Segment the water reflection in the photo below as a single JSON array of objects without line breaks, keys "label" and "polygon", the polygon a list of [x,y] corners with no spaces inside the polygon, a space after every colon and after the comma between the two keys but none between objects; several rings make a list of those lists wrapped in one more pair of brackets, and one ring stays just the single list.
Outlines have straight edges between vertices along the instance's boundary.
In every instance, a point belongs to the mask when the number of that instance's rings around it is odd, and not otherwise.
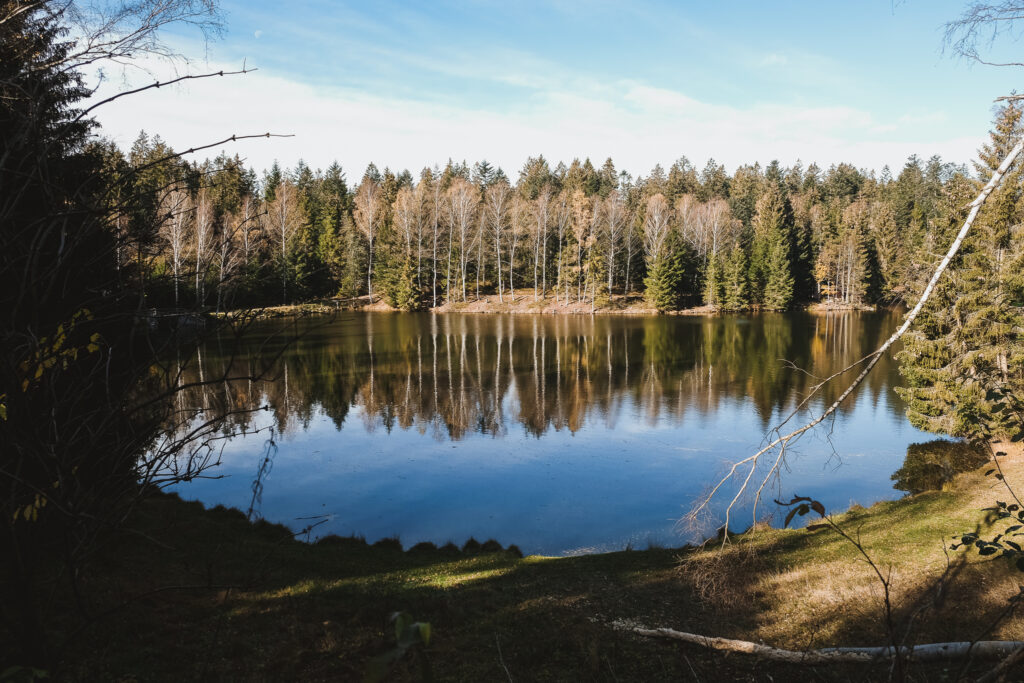
[{"label": "water reflection", "polygon": [[[282,353],[270,374],[276,381],[235,383],[218,392],[204,386],[194,403],[220,410],[270,405],[281,434],[307,427],[314,413],[326,414],[340,430],[355,406],[366,431],[412,429],[441,439],[460,440],[472,432],[501,436],[516,423],[538,438],[550,429],[576,432],[590,422],[614,427],[625,405],[637,409],[652,424],[664,419],[683,421],[690,412],[703,417],[719,411],[723,403],[748,399],[765,427],[783,410],[789,410],[818,380],[862,357],[885,337],[899,317],[896,313],[769,314],[753,317],[674,317],[421,315],[349,314],[328,323],[302,322],[299,339],[280,350],[293,331],[270,323],[254,331],[240,351],[210,343],[190,369],[195,375],[256,374],[261,359]],[[896,377],[894,362],[886,356],[864,386],[874,403]],[[833,385],[817,401],[831,402],[842,387]],[[902,405],[890,401],[892,414],[901,415]]]},{"label": "water reflection", "polygon": [[[815,315],[803,313],[724,317],[638,317],[349,313],[330,321],[266,322],[236,345],[226,339],[208,342],[188,371],[206,377],[259,373],[269,363],[273,379],[198,387],[182,401],[212,411],[238,411],[226,431],[274,426],[280,448],[263,491],[263,516],[300,528],[299,518],[326,514],[320,533],[361,534],[371,541],[397,534],[406,546],[422,541],[462,543],[471,536],[518,544],[524,551],[556,554],[683,543],[674,523],[726,465],[755,451],[768,428],[796,405],[819,380],[858,359],[877,346],[900,321],[898,312]],[[891,385],[899,381],[894,360],[886,356],[842,413],[795,448],[779,494],[811,495],[833,510],[897,495],[888,477],[903,460],[908,445],[926,436],[908,425]],[[251,484],[264,450],[265,435],[235,437],[225,448],[220,480],[194,482],[179,489],[186,497],[245,508],[252,497]],[[835,398],[839,388],[831,388],[815,400],[816,407]],[[243,412],[266,404],[270,411]]]},{"label": "water reflection", "polygon": [[989,462],[990,457],[988,451],[985,447],[964,442],[939,439],[923,443],[912,444],[908,446],[905,462],[891,477],[896,489],[912,493],[942,489],[944,485],[952,481],[956,474],[976,469]]}]

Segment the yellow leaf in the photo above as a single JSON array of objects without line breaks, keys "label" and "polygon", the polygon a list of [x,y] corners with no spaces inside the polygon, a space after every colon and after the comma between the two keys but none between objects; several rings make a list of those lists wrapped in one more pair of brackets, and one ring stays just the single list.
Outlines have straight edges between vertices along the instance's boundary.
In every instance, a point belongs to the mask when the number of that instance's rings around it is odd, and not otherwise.
[{"label": "yellow leaf", "polygon": [[87,347],[87,349],[90,353],[95,352],[99,350],[99,346],[98,345],[94,343],[90,343]]}]

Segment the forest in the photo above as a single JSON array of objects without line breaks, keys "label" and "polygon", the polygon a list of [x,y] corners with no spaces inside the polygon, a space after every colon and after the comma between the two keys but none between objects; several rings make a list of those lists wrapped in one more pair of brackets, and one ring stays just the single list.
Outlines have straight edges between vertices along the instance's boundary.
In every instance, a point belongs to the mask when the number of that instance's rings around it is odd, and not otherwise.
[{"label": "forest", "polygon": [[417,177],[370,164],[356,184],[350,183],[338,162],[316,171],[301,161],[291,170],[274,166],[260,175],[235,155],[191,163],[182,160],[158,137],[141,133],[126,155],[110,142],[91,143],[108,174],[131,179],[129,191],[140,197],[132,212],[114,212],[119,276],[139,293],[140,307],[225,309],[282,304],[328,297],[382,299],[399,310],[416,310],[496,295],[501,302],[552,297],[558,302],[606,306],[613,295],[642,295],[648,307],[663,311],[703,305],[719,310],[781,310],[816,300],[843,308],[911,300],[967,212],[967,204],[1000,161],[1021,129],[1021,109],[1011,102],[997,110],[993,132],[973,168],[913,155],[895,175],[887,166],[879,174],[842,163],[823,169],[816,165],[746,164],[730,173],[712,158],[700,171],[685,157],[638,178],[617,170],[610,157],[598,168],[588,159],[553,165],[542,156],[530,157],[514,179],[485,161],[424,168]]},{"label": "forest", "polygon": [[[192,162],[195,150],[221,149],[224,141],[176,151],[156,135],[141,134],[127,151],[101,135],[90,68],[174,54],[158,36],[167,26],[192,26],[215,34],[224,26],[215,0],[97,2],[0,1],[0,638],[0,680],[372,679],[373,662],[391,656],[407,679],[430,654],[442,680],[541,679],[697,678],[689,653],[707,681],[725,670],[760,676],[763,662],[672,650],[620,631],[619,617],[788,646],[883,642],[901,663],[901,643],[1020,637],[1018,569],[1024,570],[1024,549],[1008,537],[1024,525],[1024,508],[1008,481],[1024,477],[1024,291],[1024,187],[1020,96],[1004,99],[973,167],[912,156],[900,170],[778,163],[697,167],[684,157],[635,178],[607,161],[528,159],[516,175],[479,160],[400,172],[370,164],[357,181],[340,166],[252,169],[237,155]],[[766,430],[798,394],[801,407],[839,406],[861,380],[869,404],[888,392],[886,379],[867,374],[879,359],[882,372],[899,368],[909,423],[926,431],[964,438],[991,451],[992,468],[941,490],[827,518],[833,529],[762,530],[716,555],[703,548],[633,551],[583,558],[522,558],[499,542],[403,546],[400,539],[297,541],[313,527],[295,530],[220,507],[207,509],[160,491],[224,473],[215,469],[227,439],[264,430],[250,495],[255,503],[277,446],[320,412],[337,426],[357,413],[381,441],[394,426],[436,432],[455,447],[521,427],[527,446],[553,431],[581,432],[587,420],[614,420],[623,404],[637,409],[636,428],[661,415],[706,417],[718,406],[746,400]],[[914,302],[897,356],[886,355],[895,334],[866,357],[850,339],[875,347],[902,313],[705,316],[686,334],[651,315],[614,337],[600,316],[495,320],[498,333],[482,332],[468,316],[376,315],[380,327],[316,346],[290,319],[283,335],[260,334],[259,307],[326,299],[412,311],[459,305],[489,297],[501,303],[541,301],[593,310],[642,301],[647,310],[774,311],[818,301],[833,309]],[[931,442],[913,450],[893,477],[900,490],[917,491],[947,457]],[[437,635],[395,653],[386,617],[406,609]],[[862,557],[895,568],[903,584],[869,576]],[[785,317],[820,321],[807,338],[793,336]],[[638,429],[627,434],[643,451],[667,447]],[[1024,660],[1024,641],[1003,640],[1014,652],[998,666]],[[825,360],[846,366],[823,379],[810,373]],[[837,525],[864,530],[871,556]],[[410,518],[430,505],[397,503],[381,498]],[[153,311],[191,312],[162,328]],[[945,538],[958,538],[963,561],[951,561]],[[944,609],[941,581],[961,577]],[[682,401],[682,388],[700,384],[700,398]],[[435,330],[420,335],[412,323],[430,318]],[[863,679],[857,662],[836,676]],[[780,666],[777,679],[806,678]],[[863,314],[878,322],[844,327]],[[162,83],[112,96],[136,96]],[[686,480],[685,468],[661,477]],[[887,679],[906,679],[897,665]]]}]

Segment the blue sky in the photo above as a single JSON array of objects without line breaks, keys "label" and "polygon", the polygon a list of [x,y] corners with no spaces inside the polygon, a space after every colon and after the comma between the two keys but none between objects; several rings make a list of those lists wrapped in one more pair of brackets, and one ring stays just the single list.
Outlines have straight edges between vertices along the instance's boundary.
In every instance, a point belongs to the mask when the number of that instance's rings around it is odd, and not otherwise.
[{"label": "blue sky", "polygon": [[[1018,85],[1017,71],[968,64],[942,53],[943,23],[958,16],[966,3],[937,0],[838,2],[490,2],[223,2],[227,32],[207,47],[185,30],[168,37],[183,53],[195,58],[188,69],[259,67],[255,73],[153,92],[111,104],[98,116],[111,136],[127,145],[141,126],[183,148],[236,133],[272,131],[296,134],[294,138],[240,143],[229,148],[260,169],[277,159],[290,167],[301,157],[316,168],[338,159],[352,179],[360,176],[367,163],[414,170],[453,158],[473,162],[485,158],[514,175],[528,156],[542,153],[554,161],[590,157],[598,164],[611,155],[619,168],[640,176],[685,154],[699,167],[711,156],[730,167],[752,161],[852,162],[862,167],[900,166],[910,153],[967,162],[986,135],[992,116],[992,100]],[[164,65],[150,64],[152,74],[167,73]]]}]

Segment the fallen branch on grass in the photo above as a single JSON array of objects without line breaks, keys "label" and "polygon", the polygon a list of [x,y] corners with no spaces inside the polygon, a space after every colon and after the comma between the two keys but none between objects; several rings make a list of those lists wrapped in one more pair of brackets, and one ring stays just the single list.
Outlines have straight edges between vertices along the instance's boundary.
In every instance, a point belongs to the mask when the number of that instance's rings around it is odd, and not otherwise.
[{"label": "fallen branch on grass", "polygon": [[[618,621],[612,623],[613,628],[629,631],[647,637],[657,637],[673,639],[713,649],[744,653],[782,662],[802,664],[851,663],[868,663],[891,659],[897,655],[897,649],[888,646],[868,647],[841,647],[802,651],[787,650],[753,642],[701,635],[664,628],[651,629]],[[968,658],[1003,658],[1024,650],[1024,641],[962,641],[898,647],[898,655],[908,661],[930,661]]]}]

